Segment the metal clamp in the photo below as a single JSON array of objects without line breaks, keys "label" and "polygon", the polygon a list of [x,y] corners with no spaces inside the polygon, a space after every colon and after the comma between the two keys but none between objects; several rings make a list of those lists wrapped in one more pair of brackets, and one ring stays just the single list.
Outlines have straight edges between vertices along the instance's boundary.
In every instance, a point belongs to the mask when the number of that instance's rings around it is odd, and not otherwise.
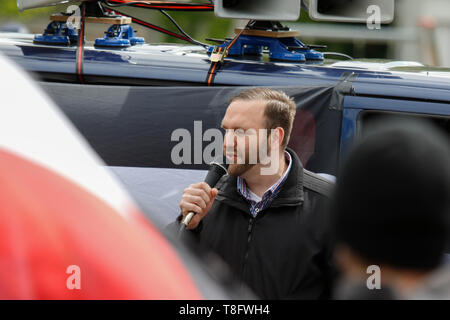
[{"label": "metal clamp", "polygon": [[213,51],[211,53],[209,60],[214,63],[217,62],[223,62],[225,57],[228,55],[228,51],[226,48],[222,51],[219,51],[219,47],[214,47]]}]

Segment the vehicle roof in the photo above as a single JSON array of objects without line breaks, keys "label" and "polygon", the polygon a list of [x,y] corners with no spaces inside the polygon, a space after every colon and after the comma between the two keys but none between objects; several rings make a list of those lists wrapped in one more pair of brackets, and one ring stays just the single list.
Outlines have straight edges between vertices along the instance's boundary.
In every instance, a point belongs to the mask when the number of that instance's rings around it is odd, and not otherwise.
[{"label": "vehicle roof", "polygon": [[[416,62],[363,59],[341,61],[331,60],[315,63],[270,62],[260,58],[241,58],[227,57],[226,62],[215,77],[215,85],[280,86],[315,85],[335,84],[342,79],[343,75],[353,73],[357,75],[352,84],[356,95],[362,95],[396,97],[406,97],[410,99],[431,100],[450,102],[450,69],[442,68],[430,68]],[[204,85],[210,62],[204,48],[199,46],[172,44],[146,44],[123,49],[101,48],[94,47],[92,42],[86,42],[83,69],[86,76],[96,77],[97,81],[103,83],[111,83],[112,79],[120,79],[115,84],[182,85]],[[33,44],[33,34],[0,33],[0,50],[26,69],[47,76],[52,75],[74,75],[76,46],[62,46]]]}]

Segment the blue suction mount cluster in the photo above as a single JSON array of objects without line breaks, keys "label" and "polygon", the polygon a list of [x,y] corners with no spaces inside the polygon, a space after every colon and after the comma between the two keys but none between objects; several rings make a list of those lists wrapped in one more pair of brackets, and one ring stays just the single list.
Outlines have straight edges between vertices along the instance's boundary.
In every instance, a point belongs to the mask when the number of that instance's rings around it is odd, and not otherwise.
[{"label": "blue suction mount cluster", "polygon": [[68,45],[76,43],[78,39],[78,34],[76,30],[72,28],[69,28],[65,22],[53,21],[49,23],[49,24],[42,35],[35,35],[34,40],[35,43],[43,44],[64,45]]},{"label": "blue suction mount cluster", "polygon": [[[145,43],[144,38],[135,36],[135,32],[130,24],[133,19],[107,12],[99,1],[91,1],[85,3],[86,7],[86,22],[97,23],[107,23],[111,25],[105,33],[104,38],[95,39],[95,46],[122,48]],[[51,15],[52,22],[48,25],[43,35],[36,35],[33,42],[44,44],[68,45],[77,43],[78,39],[78,34],[74,28],[68,28],[66,21],[70,16],[65,13]]]},{"label": "blue suction mount cluster", "polygon": [[144,38],[135,36],[135,33],[131,25],[127,24],[113,24],[105,33],[104,38],[98,38],[95,42],[95,46],[108,47],[126,47],[133,46],[139,44],[144,44],[145,42]]},{"label": "blue suction mount cluster", "polygon": [[[263,54],[263,49],[267,47],[269,50],[269,60],[297,62],[305,62],[308,60],[318,60],[322,61],[324,57],[322,53],[310,48],[294,37],[284,38],[273,38],[257,36],[241,35],[229,50],[228,55],[231,56],[259,55]],[[218,46],[221,47],[226,48],[229,43],[228,41]],[[212,52],[215,46],[211,46],[208,50],[208,54]]]},{"label": "blue suction mount cluster", "polygon": [[[250,32],[258,28],[275,30],[267,32],[268,36],[264,36],[248,34],[242,34],[228,51],[228,56],[262,55],[264,48],[268,48],[270,60],[279,61],[300,62],[313,61],[323,61],[324,57],[323,53],[314,50],[312,46],[307,45],[291,35],[283,38],[283,32],[290,30],[282,25],[278,22],[262,22],[258,21],[250,28]],[[231,40],[228,40],[217,46],[226,49]],[[208,53],[212,53],[214,49],[214,45],[208,48]]]}]

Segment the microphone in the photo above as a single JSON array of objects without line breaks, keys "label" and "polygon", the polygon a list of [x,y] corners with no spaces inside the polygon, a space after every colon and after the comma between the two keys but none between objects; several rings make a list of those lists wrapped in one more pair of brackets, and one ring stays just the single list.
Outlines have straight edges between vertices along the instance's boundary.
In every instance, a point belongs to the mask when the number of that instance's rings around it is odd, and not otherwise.
[{"label": "microphone", "polygon": [[[212,188],[213,188],[223,175],[227,174],[228,164],[225,160],[223,164],[221,164],[215,161],[214,161],[210,163],[210,168],[206,177],[204,181],[206,183]],[[181,231],[181,229],[187,228],[188,225],[195,214],[194,212],[189,212],[186,216],[182,223],[180,231]]]}]

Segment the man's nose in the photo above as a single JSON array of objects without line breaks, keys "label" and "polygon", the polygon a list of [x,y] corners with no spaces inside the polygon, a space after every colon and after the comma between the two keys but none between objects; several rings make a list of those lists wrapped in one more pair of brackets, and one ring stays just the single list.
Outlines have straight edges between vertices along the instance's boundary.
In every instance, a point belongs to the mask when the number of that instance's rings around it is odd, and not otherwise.
[{"label": "man's nose", "polygon": [[224,149],[230,148],[234,148],[234,147],[236,144],[236,138],[233,130],[229,129],[230,130],[226,130],[224,138]]}]

